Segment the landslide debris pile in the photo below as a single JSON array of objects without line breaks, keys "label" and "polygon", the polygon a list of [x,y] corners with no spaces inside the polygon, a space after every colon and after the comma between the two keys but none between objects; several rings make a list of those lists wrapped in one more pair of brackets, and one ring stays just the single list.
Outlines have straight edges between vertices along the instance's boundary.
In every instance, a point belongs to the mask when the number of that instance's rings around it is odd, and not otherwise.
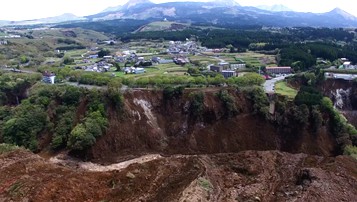
[{"label": "landslide debris pile", "polygon": [[134,163],[123,169],[105,172],[94,172],[81,169],[75,169],[50,163],[46,160],[27,151],[20,149],[0,155],[0,201],[153,201],[304,201],[354,201],[357,197],[357,162],[348,156],[328,157],[321,157],[302,154],[291,154],[275,151],[247,151],[234,154],[225,154],[164,157],[147,162],[139,163]]}]

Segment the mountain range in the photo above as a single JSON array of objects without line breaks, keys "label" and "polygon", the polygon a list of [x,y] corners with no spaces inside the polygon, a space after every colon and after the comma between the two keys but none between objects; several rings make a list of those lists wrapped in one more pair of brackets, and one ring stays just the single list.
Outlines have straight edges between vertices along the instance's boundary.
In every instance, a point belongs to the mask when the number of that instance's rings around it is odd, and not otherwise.
[{"label": "mountain range", "polygon": [[168,19],[166,20],[186,23],[190,23],[214,25],[229,26],[255,25],[264,26],[290,27],[297,26],[326,27],[357,27],[357,18],[354,16],[338,8],[326,13],[309,13],[295,12],[288,8],[282,5],[264,6],[253,7],[240,5],[233,0],[221,0],[209,2],[172,2],[156,4],[148,0],[131,0],[122,6],[110,7],[97,14],[83,17],[79,17],[69,14],[56,17],[25,21],[15,22],[8,22],[0,21],[0,24],[8,24],[13,25],[26,24],[55,23],[73,21],[101,21],[119,19],[147,20],[154,21]]}]

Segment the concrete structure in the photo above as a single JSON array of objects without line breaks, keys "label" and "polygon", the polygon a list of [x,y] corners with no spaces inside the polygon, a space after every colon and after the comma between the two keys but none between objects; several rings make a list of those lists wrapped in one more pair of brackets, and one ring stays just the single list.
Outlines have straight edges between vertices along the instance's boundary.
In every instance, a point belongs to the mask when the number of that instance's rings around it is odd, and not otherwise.
[{"label": "concrete structure", "polygon": [[266,69],[267,73],[276,74],[290,74],[292,71],[291,67],[266,67]]}]

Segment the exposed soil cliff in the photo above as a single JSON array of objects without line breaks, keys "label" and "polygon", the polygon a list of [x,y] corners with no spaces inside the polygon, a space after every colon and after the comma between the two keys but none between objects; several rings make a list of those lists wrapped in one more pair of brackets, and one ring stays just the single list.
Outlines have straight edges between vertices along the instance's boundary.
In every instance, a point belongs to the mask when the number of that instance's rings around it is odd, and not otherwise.
[{"label": "exposed soil cliff", "polygon": [[293,123],[289,128],[280,127],[273,121],[269,121],[258,115],[253,115],[253,102],[243,93],[230,88],[229,93],[233,98],[239,112],[238,115],[227,118],[225,109],[222,102],[216,95],[220,89],[206,89],[204,93],[204,111],[201,119],[194,118],[190,111],[190,93],[197,90],[186,90],[182,97],[164,101],[161,91],[142,90],[125,93],[125,115],[119,114],[113,110],[109,110],[109,125],[106,135],[102,136],[87,154],[95,160],[103,162],[116,162],[122,159],[128,158],[132,155],[139,155],[149,153],[160,153],[164,155],[177,154],[203,154],[233,152],[248,150],[277,150],[295,153],[301,152],[305,153],[330,156],[335,154],[336,148],[336,140],[324,126],[316,133],[310,132],[308,128]]},{"label": "exposed soil cliff", "polygon": [[86,170],[52,164],[42,158],[27,151],[19,150],[0,155],[0,201],[131,201],[268,201],[354,201],[357,197],[357,162],[348,156],[330,157],[321,157],[302,154],[291,154],[275,151],[247,151],[234,154],[218,154],[208,155],[163,157],[142,163],[134,163],[114,171],[100,172],[90,172]]}]

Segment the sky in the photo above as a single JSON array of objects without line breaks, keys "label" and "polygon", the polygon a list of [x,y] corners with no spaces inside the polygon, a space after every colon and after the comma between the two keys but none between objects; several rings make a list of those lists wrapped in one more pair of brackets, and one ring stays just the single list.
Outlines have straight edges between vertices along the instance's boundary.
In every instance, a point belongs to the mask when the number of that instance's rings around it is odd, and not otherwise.
[{"label": "sky", "polygon": [[[109,7],[126,4],[127,0],[51,0],[2,0],[0,8],[0,20],[26,20],[33,19],[56,16],[66,13],[72,13],[78,16],[83,16],[98,13]],[[243,6],[250,6],[267,5],[282,4],[295,11],[306,12],[313,12],[318,13],[327,12],[337,7],[338,7],[356,16],[357,16],[357,1],[353,0],[235,0]],[[161,3],[171,1],[175,0],[150,0],[155,3]],[[189,0],[192,1],[205,1],[203,0]]]}]

